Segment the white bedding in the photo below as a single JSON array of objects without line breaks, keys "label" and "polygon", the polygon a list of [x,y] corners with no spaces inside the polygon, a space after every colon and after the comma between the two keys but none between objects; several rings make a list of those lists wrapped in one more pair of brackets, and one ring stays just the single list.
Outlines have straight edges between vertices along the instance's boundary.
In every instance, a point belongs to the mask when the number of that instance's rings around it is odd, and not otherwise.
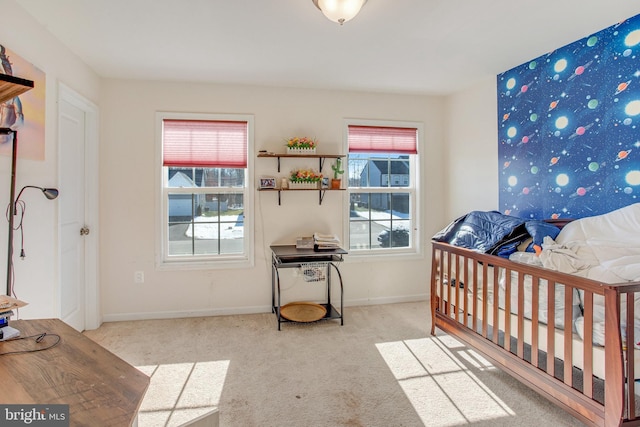
[{"label": "white bedding", "polygon": [[[606,283],[621,283],[629,281],[640,281],[640,202],[602,215],[584,218],[571,222],[565,226],[554,241],[547,236],[544,241],[540,259],[544,267]],[[604,297],[595,294],[593,311],[594,315],[594,343],[604,346]],[[640,292],[634,297],[635,337],[636,345],[640,345]],[[621,324],[623,332],[626,328],[626,297],[621,299]],[[583,337],[583,320],[579,318],[576,322],[577,332]],[[579,291],[580,297],[583,302],[583,291]]]}]

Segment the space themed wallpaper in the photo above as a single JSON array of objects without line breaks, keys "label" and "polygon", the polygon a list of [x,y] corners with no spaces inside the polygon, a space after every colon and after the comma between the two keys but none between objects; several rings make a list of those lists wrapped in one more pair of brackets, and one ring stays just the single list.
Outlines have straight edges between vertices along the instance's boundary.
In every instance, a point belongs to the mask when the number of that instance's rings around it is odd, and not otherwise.
[{"label": "space themed wallpaper", "polygon": [[501,213],[524,218],[579,218],[602,214],[640,201],[640,14],[498,75],[499,201]]}]

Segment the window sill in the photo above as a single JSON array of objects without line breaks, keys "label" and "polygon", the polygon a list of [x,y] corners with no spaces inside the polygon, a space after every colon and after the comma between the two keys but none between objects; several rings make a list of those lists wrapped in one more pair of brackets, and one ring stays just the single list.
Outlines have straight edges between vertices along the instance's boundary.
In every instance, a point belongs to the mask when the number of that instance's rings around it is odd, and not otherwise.
[{"label": "window sill", "polygon": [[161,271],[173,271],[196,270],[230,269],[241,269],[254,267],[254,263],[252,259],[243,258],[241,259],[234,259],[214,260],[210,259],[206,260],[166,260],[162,261],[157,264],[157,269]]}]

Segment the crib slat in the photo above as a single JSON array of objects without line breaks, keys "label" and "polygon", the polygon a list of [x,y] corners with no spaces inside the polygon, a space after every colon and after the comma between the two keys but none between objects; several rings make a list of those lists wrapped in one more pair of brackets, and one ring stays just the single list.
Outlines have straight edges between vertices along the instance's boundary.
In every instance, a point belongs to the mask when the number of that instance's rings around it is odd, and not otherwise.
[{"label": "crib slat", "polygon": [[548,301],[547,320],[547,371],[551,376],[555,376],[555,338],[554,334],[555,322],[555,293],[556,283],[555,281],[547,280]]},{"label": "crib slat", "polygon": [[468,264],[469,259],[464,255],[462,260],[463,276],[463,317],[462,322],[463,320],[464,325],[468,327],[469,311],[468,303],[469,299],[469,285],[468,268],[469,262]]},{"label": "crib slat", "polygon": [[483,277],[482,285],[483,283],[482,290],[484,304],[483,302],[482,307],[482,334],[484,338],[487,338],[488,332],[487,334],[488,324],[488,288],[487,284],[488,276],[487,268],[486,264],[482,264],[482,279]]},{"label": "crib slat", "polygon": [[570,286],[564,285],[564,328],[563,332],[564,350],[564,382],[569,386],[573,386],[573,377],[572,373],[573,361],[573,355],[572,351],[573,347],[572,321],[573,305],[573,290]]},{"label": "crib slat", "polygon": [[524,358],[524,342],[525,344],[524,335],[524,274],[520,273],[518,276],[518,332],[517,330],[518,337],[518,341],[517,354],[520,359]]},{"label": "crib slat", "polygon": [[478,309],[477,305],[478,303],[478,263],[472,260],[473,264],[473,293],[472,308],[473,314],[472,312],[473,331],[477,333],[478,331],[478,315],[477,317]]},{"label": "crib slat", "polygon": [[593,303],[594,297],[593,293],[589,291],[584,291],[584,300],[583,337],[583,358],[584,362],[583,375],[583,393],[593,399],[593,327]]},{"label": "crib slat", "polygon": [[504,309],[505,313],[504,336],[504,348],[511,352],[511,270],[507,268],[503,271],[505,271],[505,305]]},{"label": "crib slat", "polygon": [[627,311],[626,322],[626,346],[627,350],[626,352],[627,358],[626,363],[627,367],[628,389],[628,413],[632,415],[628,418],[632,418],[635,413],[635,362],[635,334],[634,297],[633,299],[634,294],[626,294],[626,307]]},{"label": "crib slat", "polygon": [[451,316],[451,309],[452,305],[451,300],[451,292],[452,270],[452,266],[451,268],[452,260],[452,253],[447,251],[447,276],[448,280],[447,285],[447,291],[446,306],[445,313],[449,316]]},{"label": "crib slat", "polygon": [[453,277],[449,283],[451,290],[454,294],[454,310],[453,315],[455,320],[459,322],[460,320],[460,306],[459,295],[460,297],[459,287],[461,278],[460,277],[460,271],[461,266],[460,260],[460,256],[456,254],[453,255],[454,264],[455,282]]},{"label": "crib slat", "polygon": [[498,267],[494,267],[493,270],[493,333],[493,342],[498,345],[499,342],[499,286]]},{"label": "crib slat", "polygon": [[531,318],[532,324],[531,358],[531,362],[535,367],[539,367],[538,353],[539,345],[539,284],[540,278],[537,276],[532,276],[532,314]]}]

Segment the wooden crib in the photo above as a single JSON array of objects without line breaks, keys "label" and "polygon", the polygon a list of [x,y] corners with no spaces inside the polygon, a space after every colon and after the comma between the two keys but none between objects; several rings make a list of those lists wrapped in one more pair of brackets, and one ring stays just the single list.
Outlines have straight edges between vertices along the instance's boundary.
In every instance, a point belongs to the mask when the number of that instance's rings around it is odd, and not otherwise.
[{"label": "wooden crib", "polygon": [[[496,365],[587,424],[599,426],[640,425],[635,382],[626,379],[640,377],[640,352],[633,346],[640,338],[634,337],[634,327],[627,328],[626,335],[621,325],[621,320],[628,325],[634,325],[634,294],[640,291],[640,282],[626,282],[622,284],[607,284],[454,246],[447,243],[433,241],[431,283],[432,335],[436,327],[458,338],[483,354]],[[566,308],[563,315],[557,310],[557,289],[564,289],[564,308],[572,307],[576,291],[581,290],[584,330],[584,341],[573,331],[574,311]],[[605,347],[593,344],[593,316],[594,298],[603,297],[605,314],[604,327]],[[524,313],[526,293],[523,286],[526,280],[532,287],[529,304],[532,308],[529,318]],[[547,286],[548,297],[544,302],[539,301],[540,286]],[[547,314],[546,325],[538,314],[543,304]],[[557,313],[564,322],[565,327],[556,327]]]}]

